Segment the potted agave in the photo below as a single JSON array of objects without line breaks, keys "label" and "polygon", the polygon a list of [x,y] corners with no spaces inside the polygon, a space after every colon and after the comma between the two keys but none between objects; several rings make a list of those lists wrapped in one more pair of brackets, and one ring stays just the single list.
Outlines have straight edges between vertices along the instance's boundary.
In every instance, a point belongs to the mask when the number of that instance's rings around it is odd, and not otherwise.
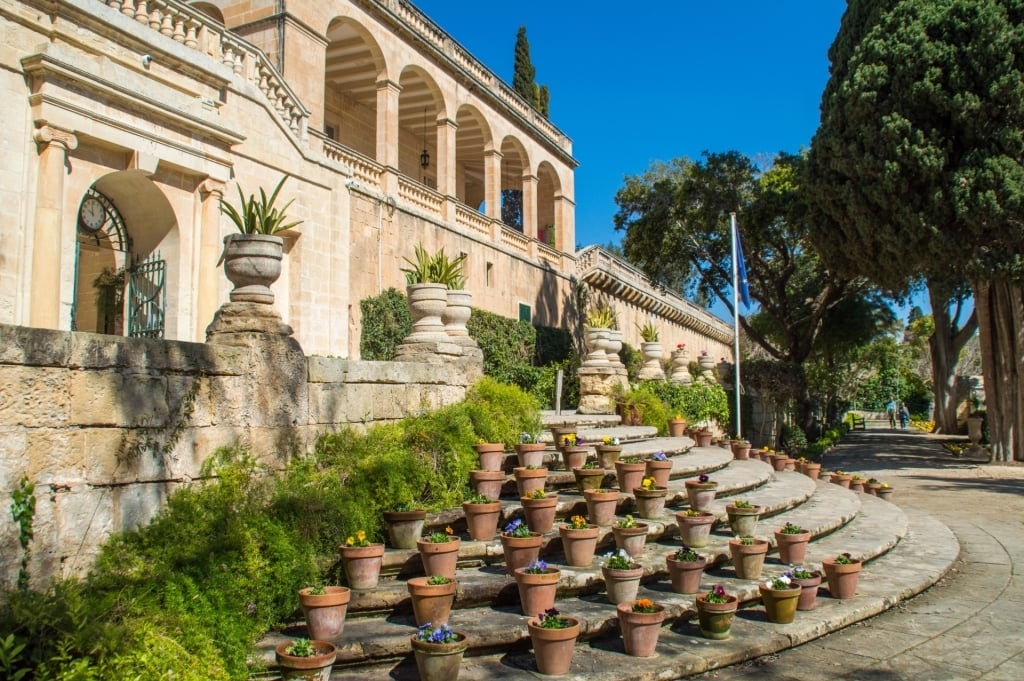
[{"label": "potted agave", "polygon": [[526,615],[543,612],[553,607],[557,591],[561,571],[542,560],[531,562],[528,566],[516,568],[514,574],[519,593],[522,612]]},{"label": "potted agave", "polygon": [[429,342],[446,342],[449,336],[446,331],[443,316],[448,306],[448,283],[462,278],[462,265],[465,259],[464,253],[454,259],[449,258],[442,249],[432,256],[420,245],[414,247],[414,259],[404,258],[410,267],[400,268],[406,275],[407,295],[412,321],[412,333],[405,339],[406,343],[422,341]]},{"label": "potted agave", "polygon": [[619,549],[617,552],[606,554],[602,567],[602,572],[605,582],[608,601],[614,604],[633,601],[636,597],[643,572],[642,566],[634,561],[632,557],[623,549]]},{"label": "potted agave", "polygon": [[705,511],[709,510],[711,505],[714,500],[718,483],[710,480],[709,475],[702,474],[696,479],[685,480],[685,486],[690,507],[699,511]]},{"label": "potted agave", "polygon": [[690,508],[676,513],[676,519],[681,539],[684,544],[698,548],[706,546],[709,540],[711,531],[716,519],[715,514]]},{"label": "potted agave", "polygon": [[538,560],[543,538],[540,533],[531,531],[530,527],[520,518],[516,518],[506,525],[500,536],[503,549],[507,573],[514,576],[515,568],[524,567]]},{"label": "potted agave", "polygon": [[435,626],[431,623],[424,623],[410,639],[421,681],[455,681],[458,677],[463,656],[468,646],[466,635],[453,631],[446,623]]},{"label": "potted agave", "polygon": [[570,518],[569,522],[560,525],[559,532],[562,542],[566,565],[574,567],[590,567],[593,561],[598,540],[599,529],[597,525],[588,523],[584,516],[575,515]]},{"label": "potted agave", "polygon": [[654,478],[656,487],[667,487],[669,483],[673,466],[672,460],[661,451],[655,451],[645,462],[645,476]]},{"label": "potted agave", "polygon": [[707,592],[698,594],[695,599],[695,605],[698,613],[700,632],[703,637],[715,640],[721,640],[729,638],[734,615],[738,608],[738,596],[728,594],[723,586],[717,584]]},{"label": "potted agave", "polygon": [[343,633],[347,609],[351,596],[350,588],[340,586],[326,586],[318,585],[299,590],[299,599],[310,637],[315,640],[336,640]]},{"label": "potted agave", "polygon": [[631,514],[613,524],[612,530],[616,545],[621,550],[625,550],[630,557],[635,557],[642,553],[646,542],[648,525],[644,523],[638,523]]},{"label": "potted agave", "polygon": [[631,656],[642,657],[650,657],[654,655],[660,632],[661,625],[665,618],[664,607],[646,598],[642,598],[629,603],[620,603],[616,606],[618,619],[626,653]]},{"label": "potted agave", "polygon": [[808,571],[802,566],[797,566],[792,569],[792,582],[801,587],[801,593],[798,601],[797,610],[813,610],[816,606],[816,601],[819,588],[822,581],[822,576],[820,572],[816,571]]},{"label": "potted agave", "polygon": [[767,540],[748,537],[737,537],[729,542],[731,556],[737,579],[759,580],[763,567],[769,544]]},{"label": "potted agave", "polygon": [[301,224],[301,220],[289,222],[286,212],[291,204],[291,200],[280,207],[274,206],[288,175],[279,182],[269,197],[261,187],[258,198],[252,193],[246,199],[240,186],[237,187],[240,201],[238,207],[221,200],[220,209],[236,227],[239,233],[226,236],[223,241],[224,247],[221,260],[224,264],[225,274],[234,287],[230,294],[231,302],[274,303],[274,294],[270,287],[280,276],[283,253],[283,239],[276,234]]},{"label": "potted agave", "polygon": [[775,537],[779,552],[780,562],[787,565],[798,565],[803,563],[806,555],[806,551],[811,537],[810,531],[788,522],[784,527],[774,532]]},{"label": "potted agave", "polygon": [[855,594],[858,580],[862,565],[862,561],[852,558],[850,553],[843,553],[831,558],[827,558],[822,561],[822,565],[826,578],[830,595],[835,598],[844,599],[852,598]]},{"label": "potted agave", "polygon": [[580,622],[574,618],[562,616],[557,609],[552,607],[528,622],[528,628],[535,655],[536,664],[539,672],[546,675],[563,675],[569,672],[577,638],[580,632]]},{"label": "potted agave", "polygon": [[411,598],[415,623],[419,625],[430,623],[437,625],[448,621],[457,590],[457,584],[454,579],[441,575],[409,578],[406,583]]},{"label": "potted agave", "polygon": [[696,593],[699,589],[701,578],[707,563],[707,558],[697,553],[691,547],[684,545],[674,553],[665,556],[673,591],[682,594]]},{"label": "potted agave", "polygon": [[301,638],[293,641],[287,641],[278,644],[275,649],[276,661],[284,680],[309,681],[328,681],[332,667],[336,659],[336,646],[326,641]]},{"label": "potted agave", "polygon": [[802,590],[799,585],[792,583],[792,572],[786,571],[783,575],[773,577],[758,586],[762,600],[765,606],[767,619],[771,622],[784,624],[793,622]]},{"label": "potted agave", "polygon": [[454,579],[461,545],[461,539],[453,535],[453,529],[449,526],[443,531],[435,531],[417,541],[417,545],[424,570],[425,575],[440,575]]},{"label": "potted agave", "polygon": [[384,543],[371,543],[364,530],[360,529],[355,534],[347,537],[344,544],[340,547],[340,551],[347,582],[350,588],[360,590],[374,589],[378,584],[384,550]]},{"label": "potted agave", "polygon": [[501,513],[501,503],[482,494],[471,493],[462,504],[466,521],[468,532],[474,541],[492,541],[497,533],[497,527]]},{"label": "potted agave", "polygon": [[755,531],[758,519],[762,509],[760,506],[754,505],[744,500],[738,499],[726,506],[726,509],[731,529],[734,535],[745,536],[753,536]]},{"label": "potted agave", "polygon": [[643,478],[641,486],[633,489],[637,515],[646,519],[660,519],[664,515],[666,499],[668,491],[666,486],[657,486],[657,480],[653,476]]}]

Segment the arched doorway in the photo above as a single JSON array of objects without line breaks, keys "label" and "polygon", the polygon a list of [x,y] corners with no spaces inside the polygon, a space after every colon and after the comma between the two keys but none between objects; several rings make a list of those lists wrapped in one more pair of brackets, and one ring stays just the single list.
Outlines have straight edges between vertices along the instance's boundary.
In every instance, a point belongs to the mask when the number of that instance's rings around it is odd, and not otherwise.
[{"label": "arched doorway", "polygon": [[146,338],[163,338],[167,332],[167,264],[161,253],[161,246],[169,246],[175,253],[177,248],[176,222],[166,198],[147,177],[135,171],[124,171],[104,177],[87,190],[80,203],[76,221],[76,251],[73,302],[71,312],[71,330]]}]

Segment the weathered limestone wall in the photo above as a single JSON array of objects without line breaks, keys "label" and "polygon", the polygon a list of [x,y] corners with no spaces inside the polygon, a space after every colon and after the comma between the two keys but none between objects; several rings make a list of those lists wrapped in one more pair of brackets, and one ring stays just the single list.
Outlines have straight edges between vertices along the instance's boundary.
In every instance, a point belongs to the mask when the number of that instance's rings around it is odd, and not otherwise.
[{"label": "weathered limestone wall", "polygon": [[203,461],[219,446],[243,442],[272,465],[283,465],[292,453],[302,451],[321,432],[349,424],[365,427],[457,402],[482,372],[479,362],[460,360],[443,365],[402,362],[363,362],[321,357],[305,357],[297,343],[289,337],[262,335],[248,347],[128,338],[0,325],[0,545],[9,547],[0,554],[0,588],[13,586],[18,568],[17,529],[8,512],[12,492],[24,474],[36,485],[37,506],[31,574],[40,586],[53,577],[86,572],[100,543],[113,532],[144,525],[159,511],[172,489],[200,477]]}]

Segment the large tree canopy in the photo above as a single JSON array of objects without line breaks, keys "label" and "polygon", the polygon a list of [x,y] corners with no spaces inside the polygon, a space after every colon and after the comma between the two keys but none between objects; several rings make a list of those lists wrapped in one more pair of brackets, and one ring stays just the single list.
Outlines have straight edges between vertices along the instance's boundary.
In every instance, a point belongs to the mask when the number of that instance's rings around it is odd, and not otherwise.
[{"label": "large tree canopy", "polygon": [[972,283],[978,315],[994,454],[999,458],[1022,454],[1024,391],[1020,362],[1024,343],[1024,296],[1020,285],[1024,272],[1024,105],[1024,0],[851,0],[831,52],[832,75],[822,100],[822,122],[810,150],[808,187],[818,216],[811,237],[830,265],[846,272],[861,272],[888,290],[905,290],[917,277],[954,289],[958,277]]}]

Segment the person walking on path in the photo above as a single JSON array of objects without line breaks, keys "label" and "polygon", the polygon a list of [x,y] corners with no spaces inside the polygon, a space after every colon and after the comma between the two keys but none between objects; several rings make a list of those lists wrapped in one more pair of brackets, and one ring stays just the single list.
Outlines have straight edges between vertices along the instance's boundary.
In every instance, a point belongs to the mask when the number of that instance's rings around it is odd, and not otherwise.
[{"label": "person walking on path", "polygon": [[890,425],[890,430],[895,430],[896,418],[896,406],[894,400],[890,399],[890,400],[886,405],[886,409],[887,415]]},{"label": "person walking on path", "polygon": [[901,403],[899,411],[899,417],[900,425],[902,430],[906,430],[909,422],[909,412],[905,404],[906,403]]}]

